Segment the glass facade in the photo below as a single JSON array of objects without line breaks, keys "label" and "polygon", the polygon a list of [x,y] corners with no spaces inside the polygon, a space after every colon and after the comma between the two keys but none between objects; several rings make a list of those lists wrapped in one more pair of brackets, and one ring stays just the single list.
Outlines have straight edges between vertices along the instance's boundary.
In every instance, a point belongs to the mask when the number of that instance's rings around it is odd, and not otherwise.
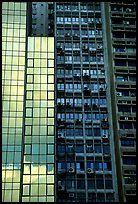
[{"label": "glass facade", "polygon": [[54,148],[54,89],[54,38],[50,37],[28,37],[27,62],[26,85],[25,113],[25,130],[24,141],[23,176],[23,187],[22,202],[53,202],[54,200]]},{"label": "glass facade", "polygon": [[28,202],[54,202],[54,157],[55,153],[54,146],[55,133],[54,118],[54,106],[54,37],[26,37],[26,3],[15,3],[11,2],[7,3],[3,3],[2,11],[2,38],[3,42],[2,49],[2,65],[2,82],[3,88],[2,92],[3,106],[2,112],[3,116],[2,131],[3,150],[2,161],[2,187],[3,191],[2,198],[3,202]]},{"label": "glass facade", "polygon": [[23,121],[23,115],[24,93],[24,85],[25,63],[25,57],[26,35],[26,3],[3,2],[2,5],[2,67],[2,98],[3,102],[2,117],[2,140],[3,144],[2,165],[2,192],[3,190],[2,199],[5,202],[19,202],[21,170],[21,163],[22,141],[22,137],[23,131],[22,127]]}]

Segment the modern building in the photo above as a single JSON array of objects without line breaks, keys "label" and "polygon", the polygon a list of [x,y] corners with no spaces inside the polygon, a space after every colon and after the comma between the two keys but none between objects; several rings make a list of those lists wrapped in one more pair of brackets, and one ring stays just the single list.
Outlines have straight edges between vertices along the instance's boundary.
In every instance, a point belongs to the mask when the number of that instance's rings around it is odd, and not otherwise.
[{"label": "modern building", "polygon": [[2,2],[2,86],[3,84],[2,95],[3,104],[2,111],[2,140],[3,144],[2,163],[2,202],[126,202],[136,198],[136,147],[135,143],[136,133],[136,61],[136,33],[136,7],[135,2],[126,3],[122,2],[37,2]]}]

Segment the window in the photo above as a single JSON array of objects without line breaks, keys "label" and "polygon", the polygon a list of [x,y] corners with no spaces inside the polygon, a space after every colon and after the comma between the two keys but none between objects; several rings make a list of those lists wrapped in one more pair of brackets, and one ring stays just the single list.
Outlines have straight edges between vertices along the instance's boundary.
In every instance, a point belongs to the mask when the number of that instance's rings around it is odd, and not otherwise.
[{"label": "window", "polygon": [[118,106],[118,112],[131,112],[131,107],[129,106],[121,105],[123,106],[119,105]]},{"label": "window", "polygon": [[64,84],[57,84],[57,90],[64,90]]},{"label": "window", "polygon": [[65,169],[66,167],[66,163],[62,162],[63,163],[58,163],[58,170]]},{"label": "window", "polygon": [[102,179],[97,179],[96,181],[97,189],[104,189],[104,180]]},{"label": "window", "polygon": [[88,180],[88,189],[95,189],[95,180],[93,178],[92,180]]},{"label": "window", "polygon": [[84,153],[84,145],[76,145],[76,151],[74,152],[79,153]]},{"label": "window", "polygon": [[92,129],[90,128],[86,129],[85,132],[86,136],[92,136],[93,134]]},{"label": "window", "polygon": [[130,76],[129,79],[131,81],[136,81],[136,76]]},{"label": "window", "polygon": [[130,176],[125,176],[124,178],[125,184],[136,184],[136,176],[132,175],[128,175]]},{"label": "window", "polygon": [[124,146],[134,146],[135,141],[132,139],[125,139],[127,138],[123,139],[122,137],[121,141],[121,145]]},{"label": "window", "polygon": [[95,136],[100,136],[100,128],[95,128],[93,129],[94,135]]},{"label": "window", "polygon": [[95,153],[102,153],[101,145],[99,145],[95,144],[94,149]]},{"label": "window", "polygon": [[116,78],[117,81],[128,81],[128,77],[126,76],[117,75]]},{"label": "window", "polygon": [[132,122],[120,122],[119,125],[120,125],[120,129],[132,129],[133,127],[132,126]]},{"label": "window", "polygon": [[115,62],[115,66],[126,66],[126,62],[127,61],[123,60],[116,59]]},{"label": "window", "polygon": [[123,157],[123,164],[130,165],[136,165],[136,158],[134,157],[126,156],[128,157]]},{"label": "window", "polygon": [[83,180],[77,180],[77,189],[85,189],[85,181]]},{"label": "window", "polygon": [[113,185],[112,180],[105,180],[105,188],[108,189],[112,189],[113,187]]},{"label": "window", "polygon": [[106,154],[110,154],[110,146],[108,145],[103,145],[103,153]]},{"label": "window", "polygon": [[58,151],[59,152],[65,153],[65,145],[58,145],[58,149],[57,147]]}]

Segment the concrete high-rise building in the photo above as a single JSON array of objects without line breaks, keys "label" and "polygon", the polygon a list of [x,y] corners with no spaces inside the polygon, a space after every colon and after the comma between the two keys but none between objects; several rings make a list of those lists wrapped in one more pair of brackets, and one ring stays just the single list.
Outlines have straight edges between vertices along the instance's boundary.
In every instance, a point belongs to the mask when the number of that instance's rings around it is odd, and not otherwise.
[{"label": "concrete high-rise building", "polygon": [[135,143],[136,131],[136,74],[136,52],[136,21],[135,2],[111,2],[6,2],[2,2],[2,86],[3,84],[2,95],[3,104],[2,111],[2,140],[3,144],[2,161],[2,202],[9,202],[126,202],[136,198],[136,147]]}]

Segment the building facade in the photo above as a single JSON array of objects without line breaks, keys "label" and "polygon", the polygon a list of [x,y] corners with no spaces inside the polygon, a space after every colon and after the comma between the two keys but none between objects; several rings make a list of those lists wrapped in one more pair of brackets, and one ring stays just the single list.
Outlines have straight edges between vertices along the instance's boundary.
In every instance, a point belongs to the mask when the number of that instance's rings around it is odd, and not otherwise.
[{"label": "building facade", "polygon": [[136,128],[135,119],[136,115],[135,106],[136,96],[135,85],[136,78],[135,33],[136,28],[135,9],[135,3],[126,4],[122,2],[118,3],[102,2],[37,2],[27,3],[3,2],[2,7],[2,62],[3,68],[2,82],[3,88],[2,95],[3,103],[2,116],[3,120],[2,127],[3,144],[2,163],[2,198],[3,202],[116,202],[121,201],[125,202],[135,198],[136,190],[135,132]]}]

